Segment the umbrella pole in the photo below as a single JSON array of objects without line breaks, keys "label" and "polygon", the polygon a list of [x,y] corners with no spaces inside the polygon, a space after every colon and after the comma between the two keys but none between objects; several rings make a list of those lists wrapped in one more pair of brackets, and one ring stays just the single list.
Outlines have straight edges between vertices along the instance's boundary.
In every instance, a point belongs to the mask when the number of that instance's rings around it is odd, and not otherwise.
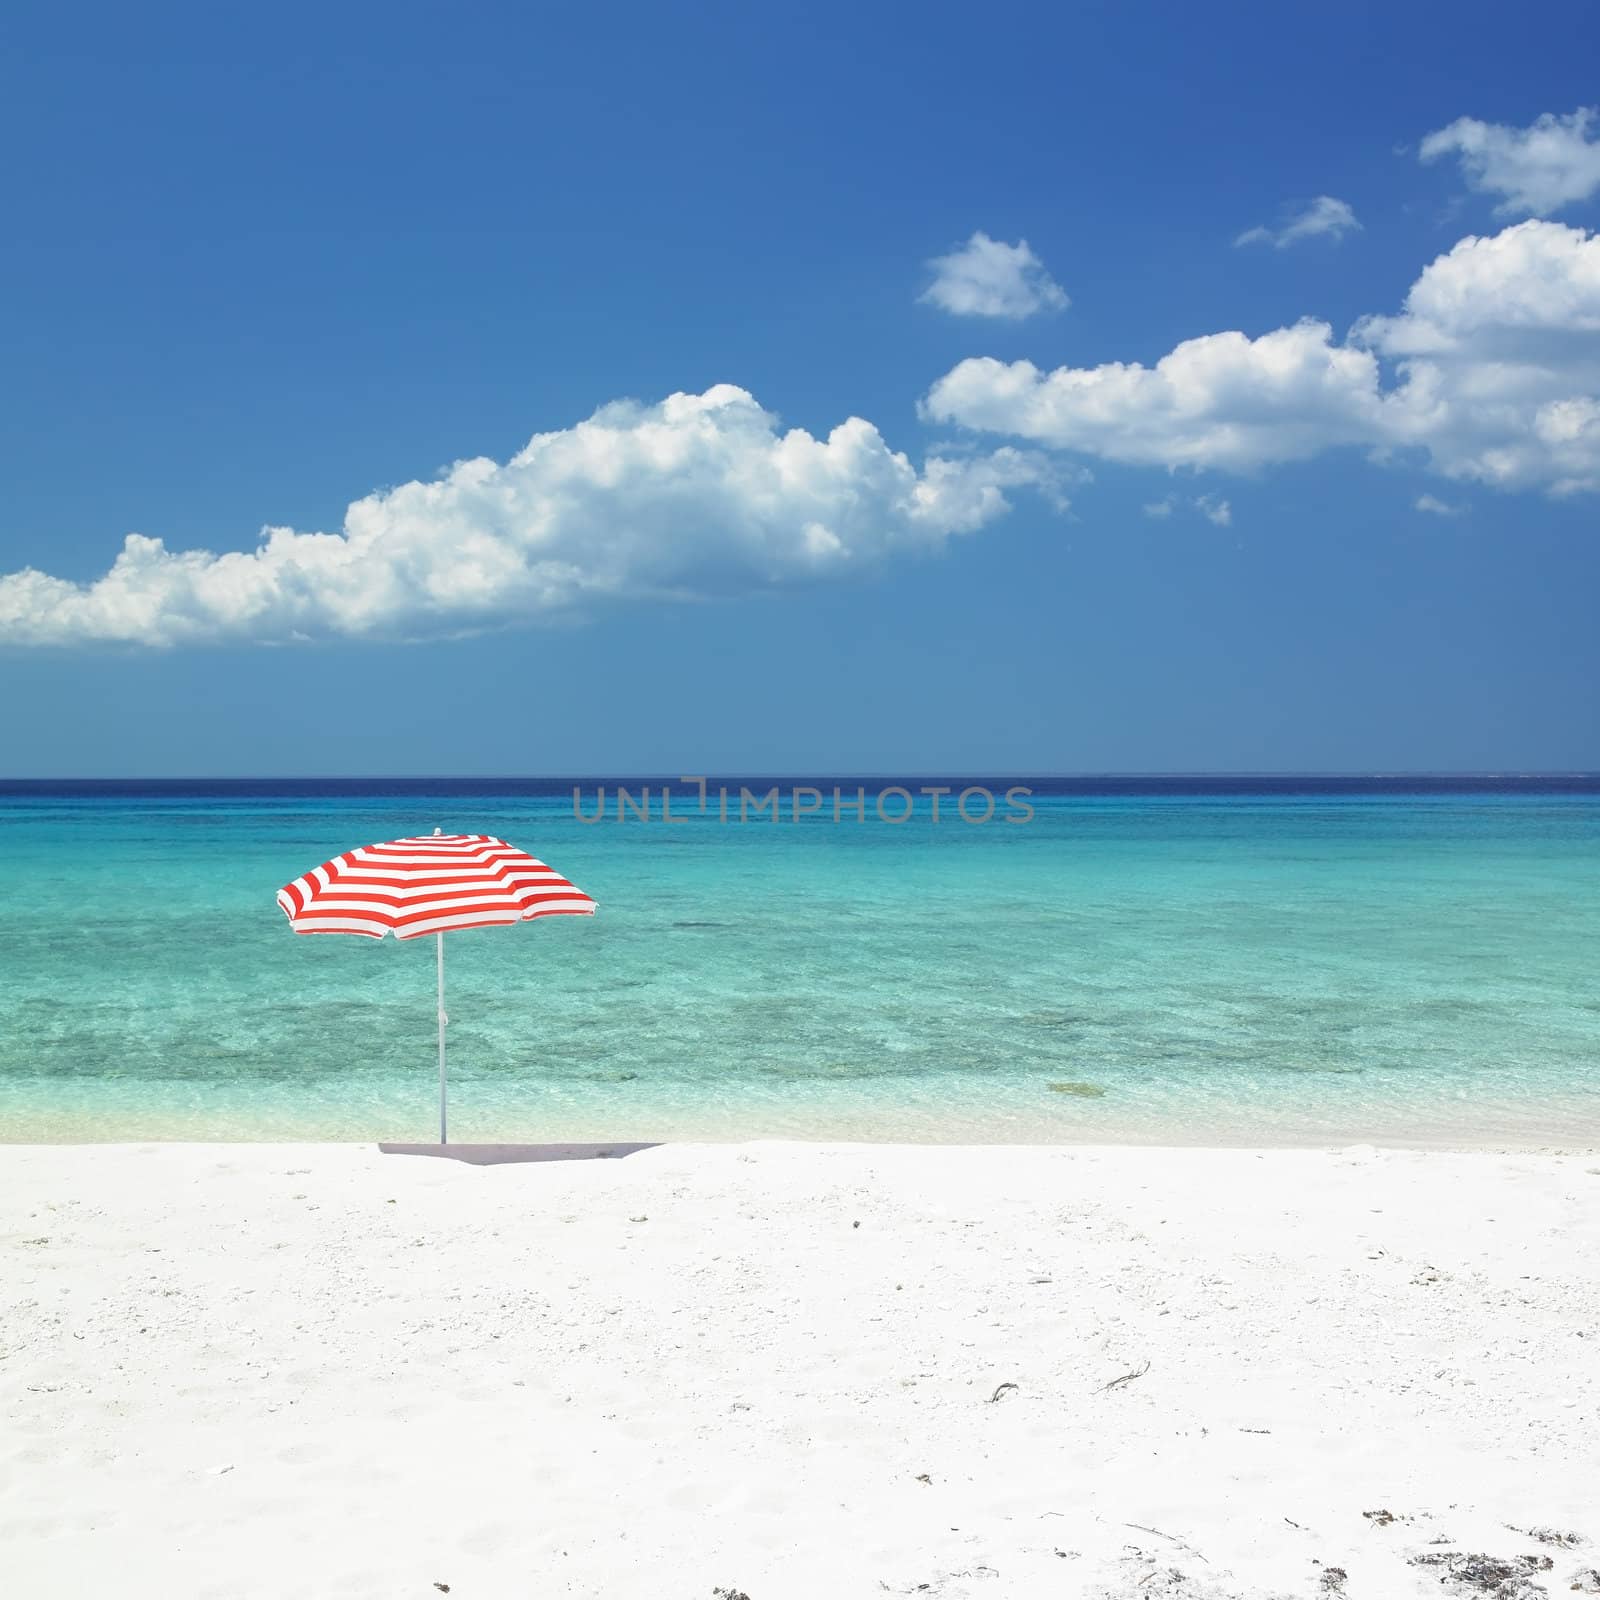
[{"label": "umbrella pole", "polygon": [[437,1004],[439,1083],[439,1122],[441,1147],[447,1143],[446,1096],[446,1054],[445,1033],[447,1018],[444,1006],[444,939],[441,931],[436,935],[437,945]]}]

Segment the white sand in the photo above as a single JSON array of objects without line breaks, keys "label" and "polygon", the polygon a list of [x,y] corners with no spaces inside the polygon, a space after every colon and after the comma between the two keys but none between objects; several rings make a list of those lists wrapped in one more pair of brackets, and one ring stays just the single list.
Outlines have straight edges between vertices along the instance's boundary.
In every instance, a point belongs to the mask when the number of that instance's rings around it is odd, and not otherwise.
[{"label": "white sand", "polygon": [[[815,1146],[666,1146],[614,1161],[481,1167],[342,1146],[0,1147],[0,1587],[7,1596],[435,1600],[509,1600],[557,1595],[709,1600],[720,1588],[761,1600],[895,1595],[1137,1597],[1564,1595],[1600,1562],[1600,1155]],[[1454,1578],[1462,1552],[1543,1563],[1488,1586]]]}]

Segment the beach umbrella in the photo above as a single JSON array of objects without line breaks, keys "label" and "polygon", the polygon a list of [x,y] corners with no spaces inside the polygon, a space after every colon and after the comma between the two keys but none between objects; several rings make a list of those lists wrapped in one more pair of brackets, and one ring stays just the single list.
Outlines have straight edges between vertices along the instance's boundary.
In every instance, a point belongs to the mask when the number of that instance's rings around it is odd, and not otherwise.
[{"label": "beach umbrella", "polygon": [[544,863],[496,837],[479,834],[443,834],[437,827],[432,835],[399,839],[348,851],[294,880],[279,891],[276,898],[296,934],[350,934],[381,939],[387,932],[401,940],[432,935],[436,938],[440,1143],[447,1144],[444,942],[446,932],[489,926],[509,926],[548,915],[593,915],[596,903]]}]

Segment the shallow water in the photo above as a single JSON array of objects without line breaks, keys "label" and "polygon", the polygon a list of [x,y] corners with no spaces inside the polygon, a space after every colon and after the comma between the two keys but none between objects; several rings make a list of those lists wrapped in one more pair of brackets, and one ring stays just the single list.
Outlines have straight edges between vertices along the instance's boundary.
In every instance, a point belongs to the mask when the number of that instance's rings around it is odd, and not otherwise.
[{"label": "shallow water", "polygon": [[1206,792],[1174,782],[1158,793],[1035,792],[1032,822],[973,826],[920,813],[899,826],[868,820],[720,823],[677,789],[681,826],[614,820],[587,826],[575,819],[570,786],[441,784],[0,789],[6,908],[0,927],[0,1127],[9,1139],[429,1139],[436,1131],[433,942],[294,937],[272,899],[280,884],[343,848],[434,827],[498,833],[547,860],[601,902],[600,915],[450,935],[447,947],[452,1139],[467,1140],[728,1137],[1289,1142],[1588,1143],[1600,1136],[1600,796],[1590,784],[1491,792]]}]

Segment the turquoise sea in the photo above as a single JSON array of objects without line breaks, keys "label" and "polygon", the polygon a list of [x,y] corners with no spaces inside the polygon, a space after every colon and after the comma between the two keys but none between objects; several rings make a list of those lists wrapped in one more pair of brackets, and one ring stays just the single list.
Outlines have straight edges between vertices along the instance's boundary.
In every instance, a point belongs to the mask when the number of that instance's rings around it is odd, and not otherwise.
[{"label": "turquoise sea", "polygon": [[[0,785],[5,905],[0,924],[0,1136],[12,1140],[237,1139],[426,1140],[437,1136],[433,942],[294,937],[273,899],[281,883],[347,847],[434,829],[498,833],[547,860],[601,902],[599,915],[450,935],[447,945],[452,1138],[464,1141],[780,1136],[835,1139],[1586,1144],[1600,1140],[1600,781],[809,779],[742,781],[867,791],[867,815],[750,821],[722,822],[677,783],[668,827],[652,780],[652,821],[618,820],[612,779],[603,823],[574,817],[573,782],[449,781]],[[1032,820],[970,825],[922,800],[907,823],[878,821],[871,801],[889,783],[1032,787]],[[580,804],[592,814],[600,780],[585,779]]]}]

